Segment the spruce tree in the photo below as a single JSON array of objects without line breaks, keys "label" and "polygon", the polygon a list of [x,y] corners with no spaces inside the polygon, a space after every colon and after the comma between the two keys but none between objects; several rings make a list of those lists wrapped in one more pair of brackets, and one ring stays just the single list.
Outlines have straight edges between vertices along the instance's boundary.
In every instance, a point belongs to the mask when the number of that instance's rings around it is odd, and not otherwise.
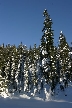
[{"label": "spruce tree", "polygon": [[59,58],[58,56],[59,60],[59,63],[61,68],[60,73],[60,75],[63,79],[64,77],[68,79],[69,78],[65,75],[68,74],[69,74],[69,61],[70,63],[69,50],[70,52],[69,46],[64,35],[62,31],[60,32],[59,41],[58,50],[58,54]]},{"label": "spruce tree", "polygon": [[54,36],[52,28],[52,23],[53,25],[52,19],[51,19],[49,14],[48,13],[46,9],[45,9],[43,13],[44,18],[45,17],[44,21],[43,25],[44,23],[43,31],[42,29],[43,35],[41,39],[41,43],[42,55],[43,61],[42,59],[43,63],[43,67],[44,69],[43,70],[44,76],[48,84],[49,80],[50,80],[51,83],[53,83],[55,78],[54,77],[55,75],[54,74],[56,73],[55,60],[54,54],[55,56],[54,52],[55,54],[54,49],[54,40],[53,42],[54,37],[52,36]]},{"label": "spruce tree", "polygon": [[72,81],[72,41],[71,43],[69,55],[70,57],[70,69],[69,67],[70,73],[70,81]]},{"label": "spruce tree", "polygon": [[4,76],[3,78],[1,74],[2,72],[0,69],[0,93],[6,93],[7,95],[8,91],[8,81]]},{"label": "spruce tree", "polygon": [[26,92],[30,91],[30,89],[31,77],[29,67],[30,66],[29,63],[29,57],[27,57],[24,63],[24,91]]}]

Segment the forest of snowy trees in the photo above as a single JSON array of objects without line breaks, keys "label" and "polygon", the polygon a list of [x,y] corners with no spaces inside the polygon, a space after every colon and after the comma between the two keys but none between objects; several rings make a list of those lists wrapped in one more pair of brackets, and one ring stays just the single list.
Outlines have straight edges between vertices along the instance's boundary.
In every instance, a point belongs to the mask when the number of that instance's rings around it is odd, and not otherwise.
[{"label": "forest of snowy trees", "polygon": [[60,33],[59,39],[58,46],[54,46],[54,30],[52,30],[52,25],[53,23],[51,18],[46,9],[45,9],[43,13],[44,18],[44,26],[42,30],[43,34],[43,35],[41,38],[41,42],[39,46],[37,47],[35,43],[33,47],[31,45],[30,48],[29,48],[21,42],[21,44],[20,45],[16,47],[15,45],[11,45],[9,44],[5,46],[3,42],[3,45],[0,45],[0,93],[4,91],[7,92],[13,93],[18,92],[20,93],[21,91],[28,92],[29,92],[35,88],[36,88],[39,93],[40,89],[43,89],[43,87],[45,83],[49,85],[50,86],[52,91],[60,81],[61,80],[66,80],[67,82],[72,81],[72,65],[71,50],[62,31]]}]

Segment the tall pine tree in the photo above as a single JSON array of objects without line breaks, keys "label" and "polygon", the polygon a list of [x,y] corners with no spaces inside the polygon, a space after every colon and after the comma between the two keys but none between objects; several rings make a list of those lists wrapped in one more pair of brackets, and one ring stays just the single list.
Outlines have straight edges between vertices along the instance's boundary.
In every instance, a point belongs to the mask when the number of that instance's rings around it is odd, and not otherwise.
[{"label": "tall pine tree", "polygon": [[51,19],[49,14],[48,13],[46,9],[45,9],[43,13],[44,18],[45,17],[44,21],[43,25],[44,23],[43,31],[42,29],[43,35],[41,39],[41,43],[42,55],[43,61],[42,59],[43,63],[42,62],[43,66],[44,69],[43,70],[44,76],[48,84],[49,80],[50,80],[51,85],[56,82],[54,80],[56,79],[54,77],[56,73],[55,60],[54,54],[55,56],[54,52],[55,54],[54,47],[54,40],[53,42],[54,37],[52,36],[54,36],[52,28],[52,23],[53,25],[52,19]]}]

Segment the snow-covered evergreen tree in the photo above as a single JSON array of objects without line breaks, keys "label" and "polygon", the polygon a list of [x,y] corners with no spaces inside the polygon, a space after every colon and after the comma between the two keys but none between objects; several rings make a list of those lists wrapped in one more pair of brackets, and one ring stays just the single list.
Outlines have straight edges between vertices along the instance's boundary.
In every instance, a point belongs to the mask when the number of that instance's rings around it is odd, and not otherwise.
[{"label": "snow-covered evergreen tree", "polygon": [[15,61],[16,65],[16,70],[15,79],[17,87],[17,91],[19,91],[19,93],[22,89],[23,92],[24,86],[24,64],[25,60],[26,56],[25,58],[26,54],[25,47],[26,46],[22,45],[22,41],[21,44],[18,46],[17,51],[17,56],[15,60],[16,62]]},{"label": "snow-covered evergreen tree", "polygon": [[72,81],[72,43],[71,41],[70,52],[69,50],[70,62],[69,61],[70,66],[69,70],[70,72],[70,81]]},{"label": "snow-covered evergreen tree", "polygon": [[66,77],[68,80],[68,77],[66,75],[70,73],[69,70],[70,67],[69,62],[70,62],[69,51],[70,51],[69,46],[64,35],[62,31],[60,33],[59,39],[58,52],[59,63],[61,68],[60,71],[60,76],[62,77]]},{"label": "snow-covered evergreen tree", "polygon": [[42,64],[44,69],[43,70],[44,76],[46,80],[47,84],[49,82],[52,84],[53,83],[55,78],[54,77],[56,73],[56,69],[55,62],[56,62],[55,60],[55,56],[54,52],[55,54],[54,47],[54,40],[53,42],[54,36],[53,38],[54,34],[53,36],[52,23],[53,25],[52,19],[51,19],[49,14],[48,13],[46,9],[45,9],[43,13],[44,18],[45,16],[44,22],[44,26],[42,31],[43,33],[43,35],[41,39],[41,46],[42,52],[42,56],[43,60],[42,58]]},{"label": "snow-covered evergreen tree", "polygon": [[2,72],[0,69],[0,93],[2,93],[2,92],[7,94],[8,92],[8,81],[4,76],[3,78],[1,74]]},{"label": "snow-covered evergreen tree", "polygon": [[30,91],[31,87],[30,83],[31,85],[31,78],[29,66],[29,57],[27,57],[24,64],[24,91],[27,91],[25,92]]}]

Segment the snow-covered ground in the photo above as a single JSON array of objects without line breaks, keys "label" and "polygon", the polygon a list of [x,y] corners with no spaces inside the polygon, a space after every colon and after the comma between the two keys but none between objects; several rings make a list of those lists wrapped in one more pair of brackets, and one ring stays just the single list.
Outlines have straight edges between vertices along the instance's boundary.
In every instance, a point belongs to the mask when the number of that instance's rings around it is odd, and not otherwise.
[{"label": "snow-covered ground", "polygon": [[11,99],[7,98],[7,99],[0,98],[0,108],[72,108],[72,102],[61,100],[57,101],[59,100],[44,101],[31,99],[21,99],[23,98],[17,99]]},{"label": "snow-covered ground", "polygon": [[[5,96],[5,98],[1,97],[0,98],[0,108],[65,108],[63,107],[68,108],[72,108],[72,83],[69,83],[69,87],[64,90],[66,91],[60,91],[57,85],[57,88],[55,96],[51,96],[50,93],[45,90],[45,92],[40,94],[39,93],[39,97],[38,95],[32,96],[30,96],[30,97],[25,94],[24,95],[14,96],[12,95],[6,98]],[[43,98],[45,94],[46,98],[44,101]]]}]

